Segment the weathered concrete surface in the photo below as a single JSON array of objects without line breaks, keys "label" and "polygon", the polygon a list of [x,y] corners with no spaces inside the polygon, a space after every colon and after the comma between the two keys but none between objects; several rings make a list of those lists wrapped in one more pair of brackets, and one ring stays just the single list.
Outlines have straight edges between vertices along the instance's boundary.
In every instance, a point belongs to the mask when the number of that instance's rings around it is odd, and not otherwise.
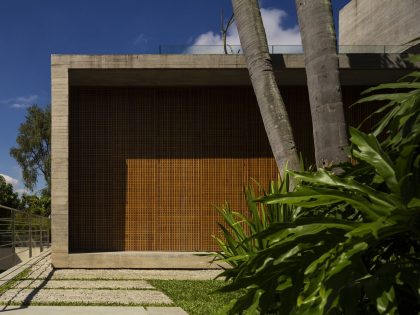
[{"label": "weathered concrete surface", "polygon": [[55,315],[59,314],[66,315],[117,315],[169,315],[187,315],[187,313],[178,307],[150,307],[146,308],[140,307],[124,307],[102,306],[36,306],[24,307],[8,306],[4,308],[0,308],[0,312],[4,311],[11,315],[19,314],[26,315]]},{"label": "weathered concrete surface", "polygon": [[42,280],[23,280],[16,285],[15,288],[22,289],[32,289],[36,288],[51,289],[110,289],[117,290],[115,289],[123,290],[132,289],[130,290],[149,289],[153,289],[155,288],[144,280],[131,280],[127,281],[121,280],[97,280],[93,281],[77,280],[50,280],[46,281]]},{"label": "weathered concrete surface", "polygon": [[177,308],[159,307],[147,307],[147,311],[149,315],[187,315],[187,313],[179,307]]},{"label": "weathered concrete surface", "polygon": [[16,304],[22,303],[24,304],[37,303],[41,304],[58,303],[75,303],[88,305],[89,304],[112,305],[136,305],[165,304],[169,305],[173,304],[172,300],[163,293],[155,290],[115,290],[103,289],[99,290],[83,289],[10,289],[0,296],[0,303],[7,304],[11,303]]},{"label": "weathered concrete surface", "polygon": [[[71,254],[66,255],[67,261],[67,268],[92,268],[96,269],[105,268],[137,268],[152,269],[156,268],[177,269],[188,269],[192,268],[197,269],[220,269],[219,265],[213,262],[213,257],[211,256],[198,255],[198,253],[186,252],[141,252],[127,251],[124,252],[83,253]],[[53,265],[57,267],[56,261],[59,259],[53,256]]]},{"label": "weathered concrete surface", "polygon": [[420,11],[420,1],[416,0],[353,0],[340,11],[339,18],[339,45],[346,45],[402,45],[418,37],[420,33],[420,25],[419,21]]},{"label": "weathered concrete surface", "polygon": [[[64,315],[115,315],[117,314],[122,315],[145,315],[150,314],[142,307],[124,307],[102,306],[34,306],[24,307],[12,306],[3,307],[5,308],[0,307],[0,312],[3,311],[7,314],[14,315],[55,315],[59,314]],[[169,313],[165,313],[169,315],[172,313],[168,312]]]},{"label": "weathered concrete surface", "polygon": [[86,280],[144,280],[151,279],[174,280],[211,280],[218,276],[221,272],[221,270],[141,270],[135,269],[131,270],[127,269],[61,269],[53,270],[52,268],[48,268],[41,273],[37,275],[36,279],[67,280],[75,279]]},{"label": "weathered concrete surface", "polygon": [[39,268],[40,265],[44,265],[46,260],[47,260],[51,252],[49,248],[35,256],[14,266],[0,274],[0,286],[10,281],[27,269],[30,268],[33,270],[39,269],[41,272],[45,271],[45,266],[43,269]]}]

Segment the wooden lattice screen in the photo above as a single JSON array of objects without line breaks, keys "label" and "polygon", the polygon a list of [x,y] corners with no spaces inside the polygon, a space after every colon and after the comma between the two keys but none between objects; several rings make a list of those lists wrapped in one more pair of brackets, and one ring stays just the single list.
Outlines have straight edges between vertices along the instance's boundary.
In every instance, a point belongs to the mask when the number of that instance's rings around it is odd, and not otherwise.
[{"label": "wooden lattice screen", "polygon": [[[262,123],[254,95],[250,87],[133,88],[83,87],[71,87],[70,92],[70,145],[69,163],[70,185],[69,210],[69,243],[71,251],[209,251],[217,249],[210,235],[218,233],[216,222],[219,218],[212,205],[221,205],[227,200],[235,210],[244,210],[243,188],[252,177],[264,184],[277,176],[277,170]],[[295,130],[298,147],[309,160],[313,161],[312,131],[306,87],[289,87],[282,90]],[[347,103],[353,103],[361,88],[345,91]],[[350,120],[360,121],[360,110],[356,111]]]}]

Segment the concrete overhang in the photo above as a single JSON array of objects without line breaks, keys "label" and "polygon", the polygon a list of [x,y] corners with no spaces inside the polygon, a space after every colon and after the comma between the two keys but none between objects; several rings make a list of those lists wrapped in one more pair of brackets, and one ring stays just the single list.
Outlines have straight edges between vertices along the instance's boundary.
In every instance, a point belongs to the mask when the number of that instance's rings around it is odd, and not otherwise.
[{"label": "concrete overhang", "polygon": [[[250,85],[250,81],[243,55],[52,55],[52,68],[68,68],[69,86],[235,86]],[[341,81],[342,85],[373,85],[381,83],[394,81],[411,71],[420,68],[420,64],[413,64],[407,61],[408,54],[339,54],[339,60]],[[275,74],[279,85],[306,85],[306,79],[303,54],[289,54],[287,55],[272,55]]]}]

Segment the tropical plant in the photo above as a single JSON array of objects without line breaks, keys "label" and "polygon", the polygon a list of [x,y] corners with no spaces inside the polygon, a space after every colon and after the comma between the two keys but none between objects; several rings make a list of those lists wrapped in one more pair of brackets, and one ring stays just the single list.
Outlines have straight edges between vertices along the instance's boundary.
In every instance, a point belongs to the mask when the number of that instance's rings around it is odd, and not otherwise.
[{"label": "tropical plant", "polygon": [[336,42],[336,37],[333,18],[331,0],[313,0],[309,1],[295,0],[305,58],[305,65],[311,112],[316,163],[319,168],[329,164],[347,161],[348,157],[344,149],[348,146],[347,128],[344,113],[339,73],[339,63]]},{"label": "tropical plant", "polygon": [[[222,207],[215,208],[223,218],[223,223],[218,223],[220,229],[223,237],[213,236],[219,247],[220,251],[216,253],[215,257],[216,261],[223,261],[233,267],[237,267],[245,262],[249,257],[249,253],[254,253],[267,247],[267,242],[258,240],[251,237],[267,229],[271,223],[275,223],[289,221],[292,214],[290,207],[284,204],[265,204],[255,202],[258,197],[276,194],[283,194],[289,191],[289,176],[285,173],[284,180],[279,176],[276,181],[272,181],[269,185],[268,194],[265,190],[259,183],[254,182],[255,186],[247,186],[244,190],[244,195],[247,205],[247,211],[243,213],[232,210],[229,204],[226,204]],[[235,269],[228,268],[226,272],[235,272]]]},{"label": "tropical plant", "polygon": [[284,170],[286,163],[290,169],[296,170],[299,169],[299,160],[291,126],[284,102],[282,98],[277,84],[275,78],[264,27],[261,16],[259,5],[257,0],[232,0],[234,14],[242,49],[245,57],[251,81],[257,100],[264,125],[274,157],[280,170]]},{"label": "tropical plant", "polygon": [[357,103],[367,103],[373,101],[387,101],[386,105],[374,113],[384,115],[369,135],[354,128],[350,128],[351,142],[350,154],[354,163],[341,163],[342,174],[335,174],[326,168],[313,172],[288,172],[298,183],[294,191],[284,194],[272,194],[259,199],[264,204],[288,205],[296,209],[289,222],[271,224],[267,229],[251,237],[254,241],[267,244],[266,248],[255,252],[249,252],[247,259],[231,270],[223,273],[230,282],[221,290],[227,292],[245,288],[247,293],[232,301],[222,312],[232,314],[248,313],[309,314],[418,314],[420,309],[420,108],[420,72],[415,72],[396,83],[379,85],[366,91],[365,96]]}]

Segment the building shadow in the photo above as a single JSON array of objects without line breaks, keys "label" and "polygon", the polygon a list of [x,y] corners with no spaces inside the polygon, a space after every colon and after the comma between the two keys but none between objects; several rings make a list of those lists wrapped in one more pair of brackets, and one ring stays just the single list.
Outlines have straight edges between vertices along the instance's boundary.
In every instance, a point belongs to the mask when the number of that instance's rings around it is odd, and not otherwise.
[{"label": "building shadow", "polygon": [[[21,309],[27,308],[31,303],[40,290],[44,288],[50,279],[51,280],[54,274],[55,270],[53,268],[48,274],[42,281],[40,285],[32,289],[30,292],[21,303],[21,305],[17,306],[12,305],[15,299],[22,291],[27,289],[35,282],[39,280],[39,277],[32,279],[31,280],[26,287],[21,288],[16,291],[15,295],[6,302],[5,303],[0,310],[0,313]],[[10,288],[11,289],[15,288],[17,285],[23,281],[26,281],[31,275],[31,274],[36,271],[32,271],[27,277],[17,282],[14,287]],[[40,275],[44,274],[41,271]],[[45,268],[48,268],[47,264]]]}]

